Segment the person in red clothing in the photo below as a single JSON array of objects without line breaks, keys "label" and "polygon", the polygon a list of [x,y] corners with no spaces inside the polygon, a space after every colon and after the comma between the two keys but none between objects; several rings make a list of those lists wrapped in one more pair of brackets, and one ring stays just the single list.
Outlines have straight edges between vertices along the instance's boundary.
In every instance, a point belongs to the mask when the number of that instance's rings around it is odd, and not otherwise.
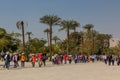
[{"label": "person in red clothing", "polygon": [[67,61],[67,56],[66,53],[63,57],[64,63],[65,65]]},{"label": "person in red clothing", "polygon": [[32,66],[33,67],[35,67],[36,57],[34,53],[31,58]]},{"label": "person in red clothing", "polygon": [[43,62],[42,61],[43,56],[42,53],[39,53],[38,56],[38,63],[39,67],[41,67]]}]

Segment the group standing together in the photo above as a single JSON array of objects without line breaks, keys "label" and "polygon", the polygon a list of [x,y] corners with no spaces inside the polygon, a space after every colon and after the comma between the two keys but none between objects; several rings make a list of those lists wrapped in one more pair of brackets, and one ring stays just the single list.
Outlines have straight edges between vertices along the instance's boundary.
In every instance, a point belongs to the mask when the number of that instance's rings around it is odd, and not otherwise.
[{"label": "group standing together", "polygon": [[[10,67],[10,62],[12,62],[13,60],[14,64],[14,68],[18,68],[16,67],[20,66],[18,62],[20,61],[21,63],[21,67],[24,68],[25,67],[25,63],[27,58],[23,52],[21,55],[19,55],[16,53],[12,55],[8,52],[7,52],[3,54],[2,57],[4,61],[4,63],[3,67],[7,69],[11,68]],[[31,61],[32,67],[35,67],[35,64],[37,61],[40,68],[43,64],[45,67],[46,63],[46,54],[40,53],[39,52],[36,56],[36,54],[32,54],[29,58],[30,63]]]},{"label": "group standing together", "polygon": [[116,61],[117,65],[120,65],[120,56],[118,55],[119,56],[113,55],[103,55],[102,58],[105,64],[106,64],[110,65],[108,66],[113,65],[113,67]]},{"label": "group standing together", "polygon": [[[114,65],[115,63],[115,61],[117,61],[117,65],[120,65],[120,56],[110,55],[85,55],[81,54],[69,55],[63,54],[65,55],[55,54],[51,57],[51,60],[54,65],[55,64],[67,64],[67,63],[71,64],[73,61],[75,64],[80,62],[82,63],[86,63],[92,61],[93,63],[96,59],[96,61],[100,60],[98,61],[104,61],[104,63],[110,65]],[[12,55],[8,52],[6,52],[6,53],[2,55],[2,59],[3,58],[5,63],[4,64],[4,68],[5,68],[9,69],[10,65],[10,62],[13,61],[14,63],[14,68],[18,68],[16,67],[20,66],[18,62],[20,61],[21,63],[21,67],[23,68],[25,67],[25,63],[27,58],[23,52],[21,55],[20,55],[16,53],[11,56]],[[31,61],[32,67],[35,67],[37,61],[39,67],[43,66],[42,65],[46,66],[46,62],[47,58],[45,53],[40,53],[36,54],[31,54],[31,56],[29,58],[30,63]]]}]

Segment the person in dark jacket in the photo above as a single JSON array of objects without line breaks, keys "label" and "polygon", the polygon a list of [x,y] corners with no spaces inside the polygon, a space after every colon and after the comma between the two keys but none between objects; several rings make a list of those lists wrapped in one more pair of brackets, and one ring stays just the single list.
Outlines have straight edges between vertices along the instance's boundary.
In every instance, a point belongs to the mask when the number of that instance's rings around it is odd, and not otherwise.
[{"label": "person in dark jacket", "polygon": [[10,56],[9,52],[6,52],[6,54],[4,58],[5,58],[5,66],[8,70],[10,66]]},{"label": "person in dark jacket", "polygon": [[46,54],[44,52],[42,59],[44,66],[46,66]]},{"label": "person in dark jacket", "polygon": [[110,55],[108,56],[108,60],[109,66],[110,66],[112,62],[112,55]]},{"label": "person in dark jacket", "polygon": [[118,56],[117,59],[117,64],[119,67],[120,63],[120,56]]}]

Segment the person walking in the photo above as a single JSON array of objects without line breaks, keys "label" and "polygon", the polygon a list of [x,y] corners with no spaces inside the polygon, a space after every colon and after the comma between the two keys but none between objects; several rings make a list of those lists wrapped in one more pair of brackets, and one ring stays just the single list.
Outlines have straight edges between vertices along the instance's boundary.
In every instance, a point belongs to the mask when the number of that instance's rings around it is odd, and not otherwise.
[{"label": "person walking", "polygon": [[10,56],[9,52],[6,52],[6,54],[4,58],[5,58],[5,66],[9,71],[10,63]]},{"label": "person walking", "polygon": [[31,58],[32,66],[33,67],[35,67],[36,57],[34,53]]},{"label": "person walking", "polygon": [[67,55],[65,53],[63,57],[64,63],[65,65],[67,62]]},{"label": "person walking", "polygon": [[14,68],[17,68],[18,64],[17,61],[18,63],[17,59],[18,61],[17,56],[17,54],[13,55],[13,56]]},{"label": "person walking", "polygon": [[43,62],[42,61],[43,56],[42,53],[39,53],[38,56],[38,63],[39,67],[41,67]]},{"label": "person walking", "polygon": [[109,64],[108,65],[110,66],[112,62],[112,55],[109,55],[108,58],[108,62]]},{"label": "person walking", "polygon": [[115,58],[114,54],[113,56],[112,54],[112,60],[111,61],[113,66],[114,66]]},{"label": "person walking", "polygon": [[46,58],[47,60],[46,55],[44,52],[42,60],[44,65],[45,67],[46,65]]},{"label": "person walking", "polygon": [[26,58],[24,54],[25,53],[22,53],[21,58],[21,67],[25,67],[25,62]]},{"label": "person walking", "polygon": [[119,67],[120,63],[120,54],[117,58],[117,64]]}]

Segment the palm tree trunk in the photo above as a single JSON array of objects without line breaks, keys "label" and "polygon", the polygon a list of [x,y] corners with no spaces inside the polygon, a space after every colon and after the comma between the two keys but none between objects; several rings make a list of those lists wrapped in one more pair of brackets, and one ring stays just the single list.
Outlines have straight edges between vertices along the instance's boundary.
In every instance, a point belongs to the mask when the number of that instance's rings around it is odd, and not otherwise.
[{"label": "palm tree trunk", "polygon": [[22,24],[22,31],[23,43],[23,51],[25,51],[25,42],[24,31],[24,24]]},{"label": "palm tree trunk", "polygon": [[95,43],[94,45],[95,40],[94,42],[94,36],[93,39],[93,51],[92,51],[94,55],[94,49]]},{"label": "palm tree trunk", "polygon": [[67,29],[67,56],[69,53],[69,26]]},{"label": "palm tree trunk", "polygon": [[84,52],[84,39],[82,35],[82,55]]},{"label": "palm tree trunk", "polygon": [[48,47],[50,43],[49,42],[49,32],[47,32],[47,35],[48,45]]},{"label": "palm tree trunk", "polygon": [[50,26],[50,56],[51,58],[53,54],[52,51],[52,26]]}]

